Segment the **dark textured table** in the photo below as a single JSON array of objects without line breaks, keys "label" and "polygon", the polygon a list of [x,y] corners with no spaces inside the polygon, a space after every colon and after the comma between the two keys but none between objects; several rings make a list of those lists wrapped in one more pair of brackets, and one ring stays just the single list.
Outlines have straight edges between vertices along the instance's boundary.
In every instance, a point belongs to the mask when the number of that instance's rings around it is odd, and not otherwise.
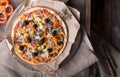
[{"label": "dark textured table", "polygon": [[[91,0],[92,2],[92,14],[90,15],[92,15],[91,19],[92,17],[91,21],[92,19],[92,24],[91,26],[93,31],[97,33],[98,34],[100,38],[102,38],[107,39],[105,40],[112,44],[113,47],[109,47],[111,48],[111,52],[113,57],[114,58],[116,63],[118,66],[116,70],[118,75],[117,77],[120,77],[120,60],[119,62],[120,56],[119,58],[120,54],[120,0]],[[99,53],[99,49],[97,53],[98,55],[102,53],[100,51]],[[95,50],[97,47],[98,46],[94,46]],[[95,38],[94,40],[96,39],[95,36],[91,36]],[[108,73],[104,72],[102,73],[106,74]],[[108,77],[107,75],[106,77]]]}]

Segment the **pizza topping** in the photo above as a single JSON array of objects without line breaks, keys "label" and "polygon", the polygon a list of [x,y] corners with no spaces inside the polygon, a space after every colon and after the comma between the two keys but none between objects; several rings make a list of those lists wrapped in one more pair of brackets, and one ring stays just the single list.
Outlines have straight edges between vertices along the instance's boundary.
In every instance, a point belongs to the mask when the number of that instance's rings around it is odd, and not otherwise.
[{"label": "pizza topping", "polygon": [[37,24],[34,24],[33,27],[35,30],[37,28]]},{"label": "pizza topping", "polygon": [[20,35],[20,37],[19,35],[17,41],[19,42],[23,42],[24,40],[24,35]]},{"label": "pizza topping", "polygon": [[32,53],[33,58],[34,57],[38,55],[38,52],[33,52],[35,53]]},{"label": "pizza topping", "polygon": [[59,32],[61,31],[61,27],[59,26],[55,29]]},{"label": "pizza topping", "polygon": [[48,19],[47,17],[45,20],[45,23],[49,23],[50,21],[49,17]]},{"label": "pizza topping", "polygon": [[59,45],[63,45],[63,42],[59,40],[58,40],[57,44]]},{"label": "pizza topping", "polygon": [[50,39],[48,41],[50,47],[56,46],[55,45],[55,44],[54,40]]},{"label": "pizza topping", "polygon": [[43,32],[40,28],[38,31],[37,29],[36,35],[39,35],[41,37],[43,34]]},{"label": "pizza topping", "polygon": [[45,45],[42,45],[42,46],[43,51],[46,47]]},{"label": "pizza topping", "polygon": [[26,52],[24,52],[27,57],[30,58],[32,57],[32,53],[30,52],[24,51]]},{"label": "pizza topping", "polygon": [[29,36],[27,40],[28,42],[29,44],[32,40]]},{"label": "pizza topping", "polygon": [[45,42],[45,38],[41,39],[38,43],[41,45]]},{"label": "pizza topping", "polygon": [[31,52],[30,53],[34,52],[33,48],[30,46],[27,47],[27,52]]},{"label": "pizza topping", "polygon": [[26,16],[30,19],[32,18],[32,13],[30,13]]},{"label": "pizza topping", "polygon": [[41,57],[46,58],[48,57],[48,52],[44,52],[44,53],[40,55]]},{"label": "pizza topping", "polygon": [[52,33],[53,37],[54,36],[58,33],[57,32],[55,29]]},{"label": "pizza topping", "polygon": [[34,48],[36,45],[36,41],[34,40],[32,40],[31,44]]},{"label": "pizza topping", "polygon": [[29,24],[29,22],[30,21],[26,20],[22,23],[22,27],[23,27]]},{"label": "pizza topping", "polygon": [[57,53],[53,52],[51,52],[50,55],[50,57],[53,57],[57,55]]},{"label": "pizza topping", "polygon": [[24,50],[24,46],[19,46],[19,50],[22,51]]},{"label": "pizza topping", "polygon": [[48,52],[52,52],[52,48],[48,48],[47,50]]},{"label": "pizza topping", "polygon": [[37,34],[35,37],[36,40],[39,40],[40,38],[39,34],[38,36]]},{"label": "pizza topping", "polygon": [[52,26],[50,27],[49,27],[46,29],[50,32],[52,32]]},{"label": "pizza topping", "polygon": [[38,55],[42,56],[40,55],[45,53],[43,51],[39,51],[38,54]]}]

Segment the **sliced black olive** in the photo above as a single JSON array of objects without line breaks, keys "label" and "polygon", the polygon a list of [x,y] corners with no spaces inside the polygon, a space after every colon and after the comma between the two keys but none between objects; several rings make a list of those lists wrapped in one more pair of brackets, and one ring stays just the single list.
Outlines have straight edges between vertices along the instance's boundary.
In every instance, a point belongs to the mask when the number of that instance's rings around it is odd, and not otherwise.
[{"label": "sliced black olive", "polygon": [[47,47],[44,45],[43,48],[44,49]]},{"label": "sliced black olive", "polygon": [[38,54],[40,54],[40,55],[44,53],[43,51],[39,51]]},{"label": "sliced black olive", "polygon": [[35,30],[37,28],[37,24],[34,24],[33,27]]},{"label": "sliced black olive", "polygon": [[52,52],[52,48],[48,48],[47,50],[48,52]]},{"label": "sliced black olive", "polygon": [[22,27],[28,25],[30,23],[28,22],[30,21],[26,20],[22,23]]},{"label": "sliced black olive", "polygon": [[42,31],[39,35],[41,38],[43,35]]},{"label": "sliced black olive", "polygon": [[45,38],[41,39],[38,43],[41,45],[45,42]]},{"label": "sliced black olive", "polygon": [[28,42],[29,44],[32,40],[29,36],[27,40]]},{"label": "sliced black olive", "polygon": [[20,45],[22,46],[19,46],[19,50],[22,51],[24,50],[24,46]]},{"label": "sliced black olive", "polygon": [[38,56],[38,52],[35,52],[33,53],[32,54],[33,57]]},{"label": "sliced black olive", "polygon": [[57,32],[55,29],[52,33],[53,37],[54,36],[58,33]]},{"label": "sliced black olive", "polygon": [[62,41],[58,41],[57,43],[58,45],[62,45],[64,43]]},{"label": "sliced black olive", "polygon": [[51,52],[50,57],[53,57],[55,55],[52,53]]},{"label": "sliced black olive", "polygon": [[53,57],[57,55],[57,53],[53,52],[55,53],[50,53],[50,57]]},{"label": "sliced black olive", "polygon": [[48,19],[47,17],[45,20],[45,23],[49,23],[50,21],[49,17]]}]

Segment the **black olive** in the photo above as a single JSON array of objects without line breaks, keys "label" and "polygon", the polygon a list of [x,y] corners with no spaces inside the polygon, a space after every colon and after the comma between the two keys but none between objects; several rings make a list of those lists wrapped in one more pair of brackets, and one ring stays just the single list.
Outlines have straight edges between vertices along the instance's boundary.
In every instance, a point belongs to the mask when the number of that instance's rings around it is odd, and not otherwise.
[{"label": "black olive", "polygon": [[45,38],[41,39],[38,43],[41,45],[45,42]]},{"label": "black olive", "polygon": [[44,49],[47,47],[44,45],[43,48]]},{"label": "black olive", "polygon": [[30,21],[26,20],[22,23],[22,27],[23,27],[29,24],[29,22]]},{"label": "black olive", "polygon": [[62,41],[58,41],[57,43],[58,45],[62,45],[64,43]]},{"label": "black olive", "polygon": [[22,51],[24,50],[24,46],[20,45],[22,46],[19,46],[19,50]]},{"label": "black olive", "polygon": [[57,32],[55,29],[52,33],[53,37],[54,36],[58,33]]},{"label": "black olive", "polygon": [[29,36],[27,40],[28,42],[29,44],[32,40]]},{"label": "black olive", "polygon": [[44,53],[43,51],[40,51],[38,52],[40,55]]},{"label": "black olive", "polygon": [[43,35],[42,31],[39,35],[41,38]]},{"label": "black olive", "polygon": [[52,48],[48,48],[47,50],[48,52],[52,52]]},{"label": "black olive", "polygon": [[38,56],[38,52],[35,52],[33,53],[32,54],[33,57]]},{"label": "black olive", "polygon": [[53,57],[57,55],[57,53],[53,52],[55,53],[50,53],[50,57]]},{"label": "black olive", "polygon": [[37,28],[37,24],[34,24],[33,27],[35,30]]},{"label": "black olive", "polygon": [[49,23],[50,21],[49,17],[48,19],[47,17],[45,20],[45,23]]},{"label": "black olive", "polygon": [[50,57],[53,57],[55,55],[52,53],[51,52]]}]

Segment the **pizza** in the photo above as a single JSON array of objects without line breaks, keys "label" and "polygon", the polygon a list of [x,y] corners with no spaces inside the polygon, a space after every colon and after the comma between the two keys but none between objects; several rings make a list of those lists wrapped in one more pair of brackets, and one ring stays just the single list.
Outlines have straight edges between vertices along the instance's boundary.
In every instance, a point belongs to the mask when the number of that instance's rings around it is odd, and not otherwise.
[{"label": "pizza", "polygon": [[40,64],[44,64],[54,60],[55,59],[61,54],[64,49],[67,42],[67,29],[65,24],[62,20],[57,13],[50,9],[45,7],[33,7],[35,8],[31,8],[25,11],[21,14],[18,17],[14,22],[12,29],[12,33],[11,34],[12,41],[14,48],[15,54],[21,59],[26,62],[30,64],[35,64],[33,65]]}]

